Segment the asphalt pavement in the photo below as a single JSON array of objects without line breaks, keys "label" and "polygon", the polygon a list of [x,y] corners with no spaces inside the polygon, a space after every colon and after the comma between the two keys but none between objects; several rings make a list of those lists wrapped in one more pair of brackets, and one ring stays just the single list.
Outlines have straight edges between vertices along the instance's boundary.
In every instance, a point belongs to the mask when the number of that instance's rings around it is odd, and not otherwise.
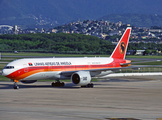
[{"label": "asphalt pavement", "polygon": [[[132,118],[131,120],[135,119],[146,120],[157,120],[157,118],[162,118],[162,85],[161,76],[141,76],[133,77],[119,77],[102,80],[98,82],[94,82],[94,88],[81,88],[78,86],[74,86],[70,83],[66,83],[65,87],[59,88],[51,87],[50,82],[37,82],[33,84],[28,84],[28,85],[20,83],[19,84],[20,89],[16,90],[13,89],[13,82],[0,82],[0,120],[45,120],[43,119],[51,120],[65,120],[63,119],[72,120],[109,120],[109,118]],[[123,119],[121,120],[127,120]]]}]

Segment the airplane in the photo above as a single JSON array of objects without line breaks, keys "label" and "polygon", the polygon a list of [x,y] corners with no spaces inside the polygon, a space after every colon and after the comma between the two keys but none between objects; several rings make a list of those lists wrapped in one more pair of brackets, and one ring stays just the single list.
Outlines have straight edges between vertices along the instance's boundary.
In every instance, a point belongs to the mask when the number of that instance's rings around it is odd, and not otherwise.
[{"label": "airplane", "polygon": [[19,81],[23,83],[33,83],[37,81],[37,80],[46,79],[52,79],[57,81],[50,84],[54,87],[62,87],[65,85],[64,82],[60,82],[60,80],[72,79],[71,80],[71,82],[75,85],[79,85],[77,86],[92,88],[94,87],[93,83],[91,83],[91,79],[94,78],[104,76],[113,73],[113,71],[121,69],[126,68],[131,65],[131,61],[129,60],[125,60],[126,53],[131,32],[132,27],[127,27],[127,28],[119,41],[110,57],[92,57],[70,58],[31,58],[21,59],[15,60],[7,64],[2,71],[2,75],[14,81],[13,89],[17,89],[19,88],[18,83]]}]

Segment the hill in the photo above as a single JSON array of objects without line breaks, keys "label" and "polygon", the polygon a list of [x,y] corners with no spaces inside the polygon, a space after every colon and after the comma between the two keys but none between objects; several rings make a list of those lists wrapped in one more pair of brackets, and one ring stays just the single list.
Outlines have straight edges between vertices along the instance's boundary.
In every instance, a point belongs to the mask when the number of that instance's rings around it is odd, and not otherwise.
[{"label": "hill", "polygon": [[161,0],[138,0],[134,1],[126,0],[77,0],[0,0],[0,24],[5,24],[12,25],[16,24],[23,25],[54,25],[67,23],[67,22],[79,19],[96,19],[113,13],[122,14],[128,13],[147,14],[157,14],[157,15],[161,14],[162,8],[161,6],[162,2]]},{"label": "hill", "polygon": [[99,18],[99,20],[111,21],[116,22],[121,21],[126,24],[130,24],[134,26],[143,27],[158,26],[162,26],[162,15],[156,15],[158,14],[153,15],[139,14],[112,14]]}]

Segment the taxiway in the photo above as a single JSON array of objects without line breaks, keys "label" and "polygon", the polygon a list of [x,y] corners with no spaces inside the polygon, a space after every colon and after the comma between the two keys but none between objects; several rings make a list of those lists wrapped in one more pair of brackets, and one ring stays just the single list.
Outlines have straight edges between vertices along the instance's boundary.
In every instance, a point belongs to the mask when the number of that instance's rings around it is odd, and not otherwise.
[{"label": "taxiway", "polygon": [[94,88],[87,88],[73,87],[68,82],[64,88],[54,88],[50,86],[50,82],[37,82],[33,84],[26,85],[19,83],[20,90],[13,90],[13,82],[0,82],[0,120],[45,120],[43,119],[51,120],[65,120],[63,119],[72,120],[108,120],[108,118],[134,118],[144,120],[155,120],[158,118],[162,118],[162,83],[161,76],[149,76],[137,77],[126,77],[112,78],[101,80],[98,82],[94,82]]}]

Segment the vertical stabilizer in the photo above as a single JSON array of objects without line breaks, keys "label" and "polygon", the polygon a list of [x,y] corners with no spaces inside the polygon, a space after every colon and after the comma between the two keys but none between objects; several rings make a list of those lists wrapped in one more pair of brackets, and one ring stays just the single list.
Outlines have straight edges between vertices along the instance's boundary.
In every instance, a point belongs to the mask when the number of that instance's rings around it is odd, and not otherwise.
[{"label": "vertical stabilizer", "polygon": [[125,57],[127,49],[128,44],[131,31],[131,27],[128,27],[125,31],[123,35],[118,43],[111,56],[109,57],[113,58],[120,59],[125,59]]}]

